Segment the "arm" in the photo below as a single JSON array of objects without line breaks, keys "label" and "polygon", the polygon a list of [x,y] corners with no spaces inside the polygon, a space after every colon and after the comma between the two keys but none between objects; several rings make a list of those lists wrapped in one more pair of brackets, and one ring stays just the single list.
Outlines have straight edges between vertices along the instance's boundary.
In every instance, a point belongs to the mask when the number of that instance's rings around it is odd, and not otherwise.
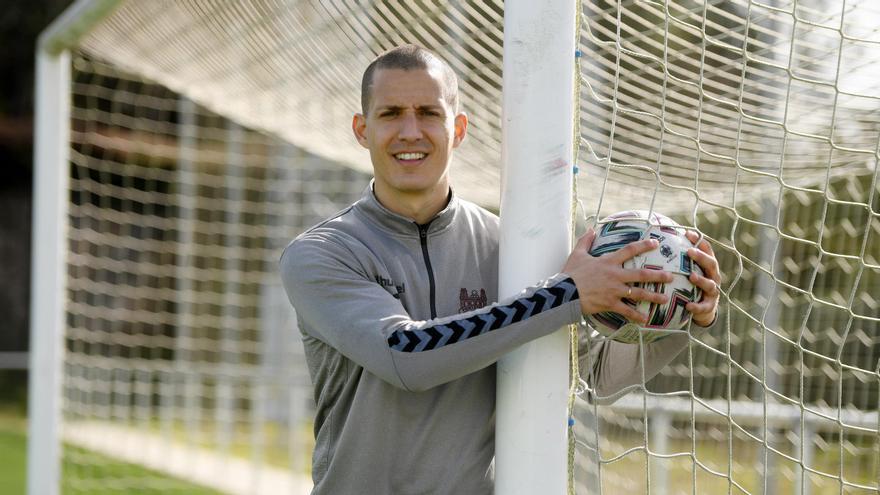
[{"label": "arm", "polygon": [[[582,376],[588,381],[595,393],[596,400],[601,404],[610,404],[635,385],[643,385],[663,369],[687,346],[689,334],[685,332],[675,333],[661,340],[648,344],[626,344],[607,339],[594,343],[591,348],[587,332],[581,331],[579,335],[579,362]],[[688,303],[687,308],[692,314],[694,330],[713,326],[717,318],[721,278],[717,260],[709,243],[692,230],[685,234],[697,247],[689,249],[688,254],[701,268],[705,276],[701,276],[695,272],[690,275],[690,281],[702,289],[702,298],[698,303]]]},{"label": "arm", "polygon": [[304,237],[292,243],[281,257],[281,275],[288,296],[295,307],[304,332],[330,345],[351,360],[392,385],[412,391],[421,391],[461,377],[494,363],[499,357],[524,343],[552,332],[581,318],[577,287],[566,274],[559,274],[508,299],[476,311],[425,321],[412,320],[400,302],[371,279],[347,248],[329,239]]},{"label": "arm", "polygon": [[[594,393],[595,400],[602,405],[610,404],[634,387],[646,383],[663,369],[687,346],[688,334],[683,332],[674,334],[649,344],[630,344],[618,342],[608,339],[603,339],[589,347],[590,339],[585,336],[590,329],[580,331],[579,362],[581,375],[589,384]],[[644,357],[644,367],[641,365]]]}]

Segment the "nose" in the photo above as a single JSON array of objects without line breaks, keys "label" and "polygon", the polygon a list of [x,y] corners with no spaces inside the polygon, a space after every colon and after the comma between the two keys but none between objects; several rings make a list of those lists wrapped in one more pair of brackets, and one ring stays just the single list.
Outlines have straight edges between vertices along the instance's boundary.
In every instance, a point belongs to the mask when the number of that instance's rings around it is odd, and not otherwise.
[{"label": "nose", "polygon": [[415,114],[407,112],[402,117],[401,126],[398,135],[399,139],[409,141],[422,139],[422,135],[419,120]]}]

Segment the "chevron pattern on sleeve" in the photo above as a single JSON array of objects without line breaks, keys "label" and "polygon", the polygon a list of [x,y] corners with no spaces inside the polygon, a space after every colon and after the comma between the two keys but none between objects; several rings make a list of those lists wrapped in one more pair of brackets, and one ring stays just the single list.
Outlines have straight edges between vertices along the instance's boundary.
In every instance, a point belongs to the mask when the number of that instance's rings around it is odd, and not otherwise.
[{"label": "chevron pattern on sleeve", "polygon": [[550,287],[539,289],[531,296],[518,299],[507,305],[494,306],[487,312],[419,330],[399,330],[392,333],[387,340],[389,347],[399,352],[419,352],[437,349],[464,341],[470,338],[511,325],[579,298],[577,288],[572,278],[567,278]]}]

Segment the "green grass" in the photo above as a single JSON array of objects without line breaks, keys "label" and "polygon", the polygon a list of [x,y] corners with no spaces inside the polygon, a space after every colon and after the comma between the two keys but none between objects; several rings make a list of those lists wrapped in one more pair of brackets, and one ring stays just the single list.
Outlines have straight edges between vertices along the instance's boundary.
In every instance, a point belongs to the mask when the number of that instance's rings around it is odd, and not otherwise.
[{"label": "green grass", "polygon": [[[157,494],[199,495],[219,495],[219,492],[176,479],[167,477],[157,472],[135,465],[118,461],[80,448],[65,445],[62,474],[62,493],[84,495],[107,495],[132,494],[136,495]],[[27,450],[26,421],[19,412],[4,410],[0,412],[0,495],[24,495],[26,490],[26,454]]]},{"label": "green grass", "polygon": [[[219,493],[131,464],[121,462],[81,448],[64,445],[63,493],[83,495],[154,494],[203,495]],[[734,441],[732,455],[735,461],[729,480],[727,476],[728,444],[725,438],[716,442],[698,441],[696,456],[698,460],[723,475],[711,474],[693,463],[690,457],[676,457],[672,459],[650,459],[668,473],[670,494],[690,494],[693,485],[699,494],[750,494],[762,493],[759,469],[758,450],[753,445],[740,441]],[[26,420],[21,409],[5,409],[0,405],[0,495],[17,495],[26,493]],[[830,474],[836,474],[843,466],[844,479],[868,486],[876,486],[875,474],[880,468],[880,453],[877,449],[879,440],[871,436],[860,442],[850,438],[847,443],[851,449],[860,448],[858,452],[844,452],[842,463],[838,443],[832,442],[816,452],[811,467]],[[636,451],[602,467],[605,493],[647,494],[646,477],[646,460],[644,452]],[[777,483],[767,491],[772,494],[794,493],[793,475],[795,464],[781,459],[776,459]],[[836,480],[812,475],[809,479],[813,495],[839,495],[841,486]],[[609,439],[614,446],[603,454],[607,456],[642,443],[639,435],[618,434]],[[289,468],[289,458],[267,447],[266,463]],[[670,440],[668,452],[689,452],[693,446],[688,441]],[[247,456],[247,446],[242,442],[233,442],[230,454]],[[843,492],[852,495],[871,495],[876,490],[847,489]],[[269,440],[278,434],[287,435],[287,430],[269,430],[264,433]],[[250,433],[242,429],[234,436],[244,441]],[[186,437],[184,430],[174,427],[174,437]],[[212,437],[210,428],[202,434],[206,439]],[[302,436],[309,437],[307,427],[303,425]]]},{"label": "green grass", "polygon": [[[764,493],[762,483],[760,450],[753,444],[735,440],[732,453],[728,452],[728,444],[724,441],[715,442],[701,441],[697,443],[696,459],[704,465],[722,475],[716,475],[695,464],[690,456],[685,455],[664,459],[653,457],[650,462],[666,472],[671,494],[728,494],[739,495]],[[870,487],[877,487],[876,474],[880,468],[880,457],[875,439],[869,438],[865,441],[867,449],[855,455],[845,455],[842,464],[839,452],[839,444],[831,444],[826,448],[816,452],[809,467],[832,476],[839,476],[841,463],[844,467],[843,476],[847,481]],[[603,488],[606,493],[625,493],[642,494],[647,493],[646,458],[644,451],[635,450],[625,456],[603,466]],[[767,494],[791,494],[796,492],[795,478],[797,472],[795,463],[774,455],[775,485],[768,487]],[[840,482],[832,477],[808,474],[807,479],[812,495],[836,495],[843,493],[850,495],[869,495],[877,493],[875,489],[863,490],[847,487],[841,492]],[[637,435],[621,435],[614,439],[621,443],[603,454],[609,457],[629,447],[637,446],[643,442]],[[690,441],[670,441],[668,452],[688,453],[692,450]],[[728,479],[728,464],[731,454],[734,460]]]},{"label": "green grass", "polygon": [[[291,469],[300,475],[311,476],[311,456],[314,448],[313,423],[310,419],[297,424],[295,432],[276,422],[266,422],[263,426],[262,436],[264,440],[262,455],[265,463],[270,466],[285,469]],[[208,450],[217,450],[216,436],[219,426],[208,418],[199,422],[197,430],[188,428],[181,420],[174,421],[168,426],[163,425],[157,420],[150,421],[145,429],[154,434],[162,434],[165,428],[170,428],[172,439],[184,444]],[[248,459],[252,456],[251,447],[252,426],[242,421],[236,421],[232,429],[228,454],[243,459]],[[295,444],[297,463],[290,458],[293,454],[291,447],[287,442],[273,442],[272,439],[290,439],[291,433],[295,433],[298,440]]]},{"label": "green grass", "polygon": [[136,465],[115,461],[107,457],[80,448],[65,446],[65,455],[63,469],[62,492],[66,494],[85,494],[92,495],[145,494],[206,495],[221,494],[219,492],[180,480],[167,477],[158,472],[146,469]]},{"label": "green grass", "polygon": [[15,433],[10,431],[0,430],[0,493],[12,495],[24,494],[26,489],[26,436],[20,433]]}]

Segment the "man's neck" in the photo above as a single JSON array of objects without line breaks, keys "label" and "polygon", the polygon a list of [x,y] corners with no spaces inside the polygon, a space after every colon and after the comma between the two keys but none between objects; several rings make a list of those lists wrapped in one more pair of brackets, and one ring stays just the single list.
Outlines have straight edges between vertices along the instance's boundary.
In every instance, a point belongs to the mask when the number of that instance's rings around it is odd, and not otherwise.
[{"label": "man's neck", "polygon": [[389,194],[376,184],[374,192],[377,199],[384,207],[393,212],[411,219],[419,225],[424,225],[432,219],[446,207],[451,196],[451,192],[448,185],[442,186],[429,193],[399,194]]}]

